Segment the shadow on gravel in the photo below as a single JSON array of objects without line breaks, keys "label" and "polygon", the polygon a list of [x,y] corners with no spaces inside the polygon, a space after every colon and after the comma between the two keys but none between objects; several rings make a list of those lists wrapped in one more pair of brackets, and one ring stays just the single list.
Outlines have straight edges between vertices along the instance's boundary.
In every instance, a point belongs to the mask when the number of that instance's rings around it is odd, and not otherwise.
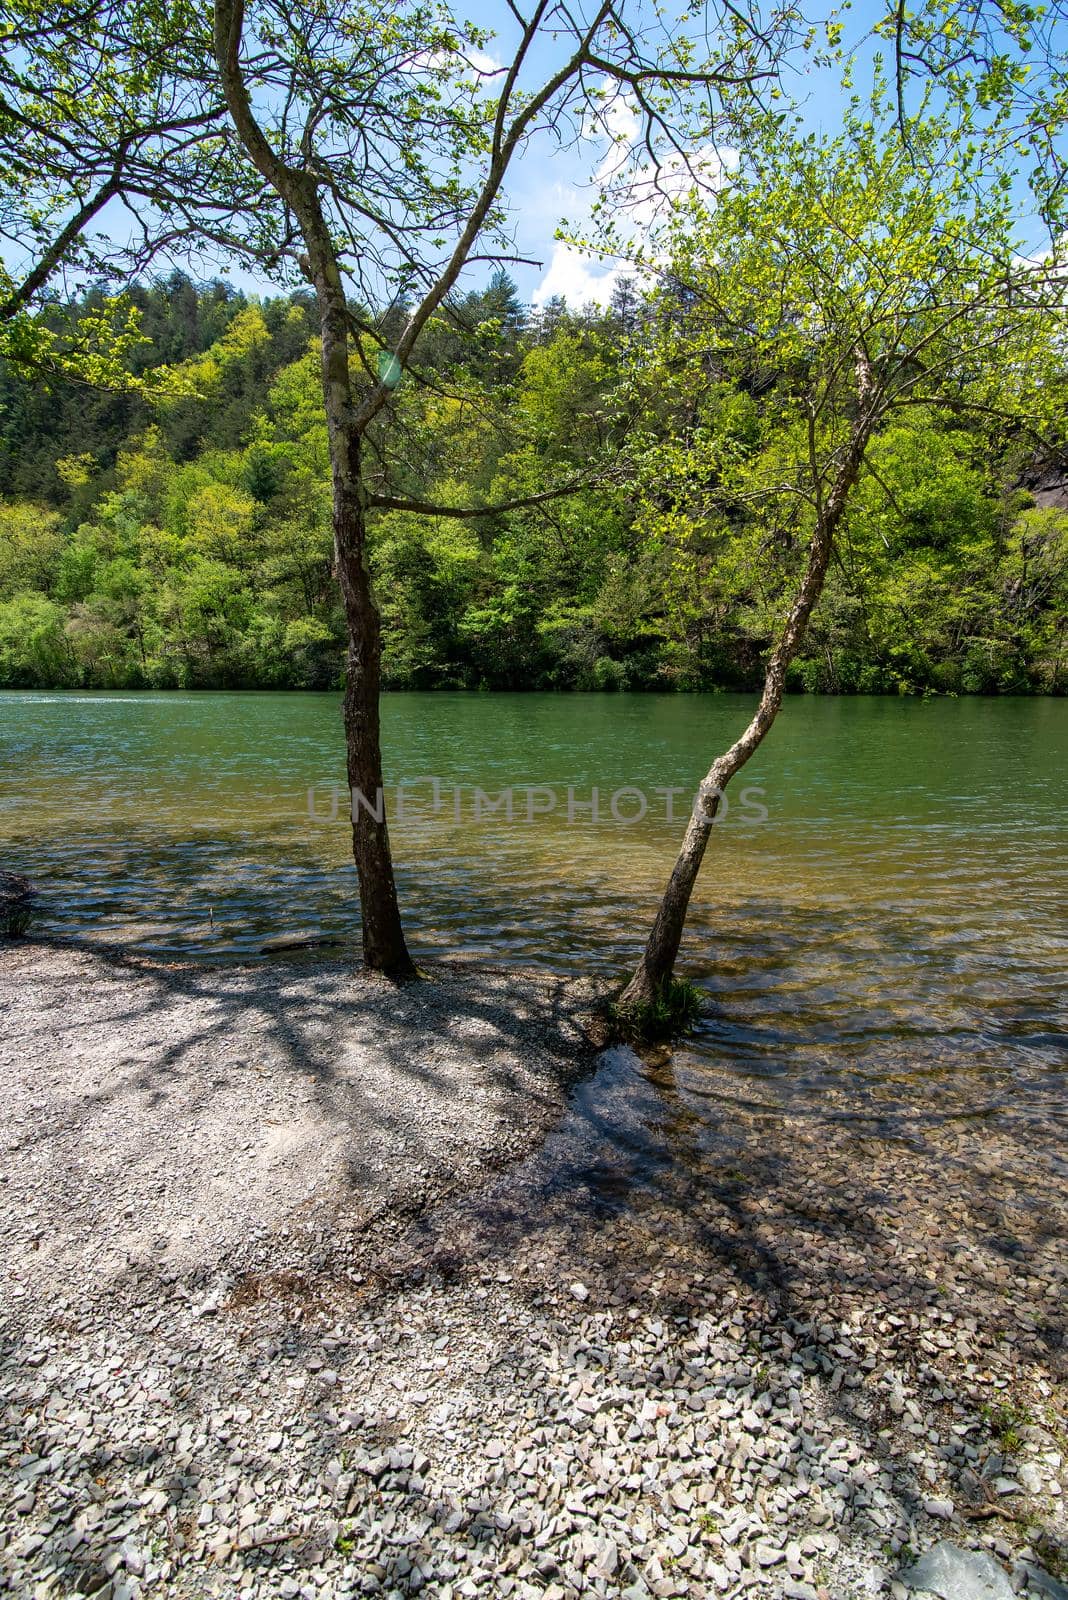
[{"label": "shadow on gravel", "polygon": [[[351,1188],[383,1185],[363,1168],[361,1148],[402,1150],[413,1129],[432,1143],[440,1127],[426,1128],[428,1114],[447,1110],[447,1093],[456,1086],[490,1118],[513,1113],[520,1129],[535,1129],[559,1108],[561,1090],[591,1067],[593,1058],[576,1018],[590,1004],[589,988],[545,973],[536,976],[458,962],[432,964],[423,981],[401,985],[359,971],[349,959],[276,955],[253,965],[167,964],[116,948],[85,950],[102,964],[98,1012],[91,1001],[68,1021],[57,1019],[62,1000],[43,1008],[20,1042],[27,1056],[45,1060],[58,1039],[78,1053],[87,1027],[108,1044],[107,1070],[73,1099],[49,1108],[28,1136],[44,1144],[79,1128],[90,1138],[95,1113],[130,1098],[154,1112],[193,1096],[192,1114],[209,1121],[212,1097],[255,1092],[257,1077],[281,1073],[306,1086],[325,1130],[351,1135],[345,1164]],[[53,949],[59,956],[83,947],[56,939],[21,948]],[[468,1129],[476,1146],[485,1128]],[[118,1005],[107,1004],[112,988],[121,995]]]},{"label": "shadow on gravel", "polygon": [[[1024,1466],[1067,1451],[1068,1221],[1056,1080],[1014,1067],[1016,1092],[978,1093],[976,1077],[952,1075],[935,1029],[912,1032],[908,1067],[881,1082],[840,1073],[791,1093],[792,1037],[779,1020],[745,1022],[746,1050],[785,1062],[777,1080],[741,1073],[727,1050],[714,1060],[708,1037],[729,1039],[728,1019],[714,1015],[702,1046],[640,1064],[627,1051],[608,1052],[539,1149],[468,1193],[447,1193],[449,1173],[420,1157],[419,1113],[436,1138],[447,1119],[526,1104],[531,1124],[551,1121],[559,1080],[581,1076],[573,988],[551,978],[535,997],[468,966],[443,967],[443,980],[401,989],[354,980],[342,963],[287,961],[236,975],[222,994],[210,969],[160,967],[124,961],[142,997],[106,1022],[126,1044],[117,1079],[35,1136],[45,1145],[129,1093],[160,1109],[187,1079],[208,1102],[245,1083],[265,1056],[308,1089],[324,1129],[360,1131],[343,1169],[348,1191],[313,1237],[293,1236],[206,1314],[150,1272],[121,1280],[116,1291],[139,1307],[116,1375],[166,1365],[167,1377],[146,1379],[146,1432],[124,1435],[121,1405],[64,1467],[83,1504],[91,1481],[118,1503],[154,1485],[165,1501],[150,1517],[163,1559],[233,1579],[309,1573],[346,1550],[388,1590],[436,1593],[411,1564],[447,1557],[504,1572],[529,1559],[538,1588],[558,1581],[586,1524],[580,1488],[597,1481],[608,1424],[633,1464],[609,1497],[594,1497],[598,1527],[615,1506],[681,1532],[703,1562],[755,1571],[757,1540],[776,1539],[775,1494],[799,1487],[797,1525],[822,1542],[804,1569],[816,1581],[840,1541],[858,1540],[889,1576],[914,1548],[939,1538],[995,1539],[1057,1567],[1066,1560],[1064,1519],[1019,1476]],[[235,1554],[199,1520],[208,1492],[232,1467],[259,1507]],[[47,1415],[20,1342],[0,1378],[35,1422],[23,1442],[33,1467],[71,1424]],[[97,1312],[77,1306],[49,1324],[84,1365],[96,1362]],[[452,1056],[471,1064],[487,1091],[473,1109],[450,1099]],[[363,1039],[374,1074],[355,1077],[337,1051],[339,1037]],[[68,1559],[88,1566],[115,1545],[104,1526]],[[602,1593],[645,1580],[630,1549]],[[450,1488],[417,1465],[424,1447],[449,1458]],[[161,1020],[177,1011],[188,1018],[182,1040],[166,1043]],[[519,1067],[535,1050],[551,1066],[541,1086]],[[751,1519],[734,1544],[725,1535],[725,1507]],[[305,1488],[326,1483],[326,1501],[308,1518]],[[832,1600],[878,1592],[840,1578]],[[460,1394],[470,1409],[432,1420]],[[484,1453],[496,1434],[506,1440],[507,1457]]]},{"label": "shadow on gravel", "polygon": [[[908,1525],[936,1538],[947,1502],[959,1539],[987,1533],[1032,1551],[1056,1573],[1068,1569],[1065,1522],[1016,1478],[1019,1459],[1043,1452],[1062,1462],[1068,1434],[1068,1194],[1059,1179],[1056,1119],[1044,1140],[1009,1104],[976,1120],[967,1085],[930,1096],[915,1082],[908,1104],[889,1108],[861,1086],[831,1091],[819,1105],[756,1103],[726,1069],[718,1073],[681,1052],[642,1065],[627,1052],[609,1052],[596,1076],[579,1087],[570,1114],[539,1152],[472,1200],[450,1203],[418,1220],[381,1273],[394,1290],[437,1273],[456,1286],[503,1274],[528,1297],[533,1313],[559,1306],[561,1285],[573,1284],[582,1316],[611,1318],[625,1349],[634,1316],[691,1331],[731,1309],[742,1328],[742,1398],[784,1397],[793,1384],[807,1385],[827,1426],[855,1443],[857,1458],[839,1466],[863,1487],[882,1466],[893,1476],[895,1504]],[[678,1396],[683,1353],[643,1377],[669,1401]],[[875,1521],[867,1529],[869,1541],[885,1542],[888,1527]],[[725,1471],[719,1498],[729,1503],[733,1488]]]}]

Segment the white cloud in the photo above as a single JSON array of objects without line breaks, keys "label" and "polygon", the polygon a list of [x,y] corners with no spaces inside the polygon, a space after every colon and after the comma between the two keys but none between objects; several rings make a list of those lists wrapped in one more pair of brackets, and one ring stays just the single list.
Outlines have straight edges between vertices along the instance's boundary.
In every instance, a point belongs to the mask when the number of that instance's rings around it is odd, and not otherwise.
[{"label": "white cloud", "polygon": [[658,165],[647,162],[636,167],[623,179],[618,201],[633,234],[648,243],[658,224],[666,221],[673,202],[683,198],[696,188],[712,192],[722,174],[736,163],[737,157],[734,151],[721,151],[707,145],[687,158],[674,155]]},{"label": "white cloud", "polygon": [[470,69],[475,79],[489,78],[504,71],[503,63],[490,54],[476,47],[471,47],[457,53],[442,51],[420,51],[409,59],[409,68],[414,72],[454,71],[460,61]]},{"label": "white cloud", "polygon": [[621,275],[621,269],[599,262],[573,245],[557,241],[544,276],[532,296],[533,305],[540,307],[555,296],[563,296],[572,308],[577,309],[592,302],[605,306],[609,303],[615,285]]},{"label": "white cloud", "polygon": [[466,53],[467,60],[477,73],[486,76],[498,74],[504,70],[504,63],[488,53],[479,49],[469,49]]},{"label": "white cloud", "polygon": [[588,125],[586,136],[592,139],[609,139],[609,147],[597,173],[598,178],[605,176],[615,164],[621,147],[629,151],[635,145],[641,130],[640,118],[633,100],[617,85],[606,82],[605,87],[608,97],[599,108],[595,118]]},{"label": "white cloud", "polygon": [[[737,163],[736,152],[705,146],[687,160],[675,153],[659,163],[638,158],[642,126],[637,110],[627,95],[614,88],[587,124],[586,142],[603,151],[588,185],[570,190],[566,229],[575,238],[596,234],[592,208],[597,196],[606,196],[605,210],[613,215],[615,236],[623,250],[640,246],[649,259],[658,258],[657,230],[666,221],[673,203],[697,187],[713,189],[720,175]],[[620,277],[636,274],[634,267],[605,261],[571,243],[557,242],[542,279],[531,297],[537,307],[559,294],[576,307],[592,302],[607,305]]]}]

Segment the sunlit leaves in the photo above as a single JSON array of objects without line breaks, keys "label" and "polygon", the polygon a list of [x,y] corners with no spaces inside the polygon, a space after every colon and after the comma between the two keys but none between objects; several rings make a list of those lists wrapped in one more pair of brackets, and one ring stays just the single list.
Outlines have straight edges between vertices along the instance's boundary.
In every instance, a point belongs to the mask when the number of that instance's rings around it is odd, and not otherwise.
[{"label": "sunlit leaves", "polygon": [[[878,82],[869,104],[854,102],[840,135],[822,138],[782,115],[758,125],[712,206],[693,195],[680,199],[634,383],[674,396],[674,432],[646,441],[642,525],[649,543],[671,552],[681,591],[688,586],[712,614],[724,599],[746,629],[771,636],[821,510],[837,490],[860,419],[865,418],[867,464],[848,503],[857,507],[856,526],[878,534],[875,557],[898,557],[910,570],[905,589],[944,594],[951,558],[969,562],[969,539],[990,540],[989,484],[972,483],[950,444],[922,455],[908,419],[928,413],[928,427],[992,424],[1037,448],[1042,437],[1066,436],[1064,265],[1053,255],[1032,262],[1022,255],[1018,199],[1001,139],[974,121],[962,146],[957,110],[929,115],[903,138],[893,107]],[[916,475],[907,483],[893,440],[906,443]],[[852,547],[858,583],[869,574],[861,539]],[[839,537],[847,540],[855,519],[849,512]]]}]

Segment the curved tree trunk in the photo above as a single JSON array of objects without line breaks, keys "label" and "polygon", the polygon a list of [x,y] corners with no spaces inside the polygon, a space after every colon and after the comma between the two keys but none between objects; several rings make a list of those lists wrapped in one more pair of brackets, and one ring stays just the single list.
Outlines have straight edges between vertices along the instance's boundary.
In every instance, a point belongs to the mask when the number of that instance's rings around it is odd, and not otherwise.
[{"label": "curved tree trunk", "polygon": [[835,536],[851,489],[858,476],[875,418],[868,410],[855,424],[838,474],[826,501],[819,507],[805,574],[779,639],[767,665],[761,698],[751,722],[737,741],[714,761],[701,785],[699,804],[695,806],[640,962],[617,1003],[624,1012],[652,1002],[672,979],[692,894],[723,793],[729,782],[759,747],[778,714],[783,698],[787,670],[804,638],[810,616],[823,588]]}]

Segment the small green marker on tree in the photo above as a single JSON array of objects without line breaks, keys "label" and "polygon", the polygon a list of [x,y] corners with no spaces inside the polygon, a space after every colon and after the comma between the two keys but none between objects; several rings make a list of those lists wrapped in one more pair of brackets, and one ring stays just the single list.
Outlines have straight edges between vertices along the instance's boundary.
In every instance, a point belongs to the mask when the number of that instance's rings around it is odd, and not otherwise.
[{"label": "small green marker on tree", "polygon": [[396,388],[402,378],[402,366],[397,357],[391,352],[381,351],[378,358],[378,375],[381,382],[391,389]]}]

